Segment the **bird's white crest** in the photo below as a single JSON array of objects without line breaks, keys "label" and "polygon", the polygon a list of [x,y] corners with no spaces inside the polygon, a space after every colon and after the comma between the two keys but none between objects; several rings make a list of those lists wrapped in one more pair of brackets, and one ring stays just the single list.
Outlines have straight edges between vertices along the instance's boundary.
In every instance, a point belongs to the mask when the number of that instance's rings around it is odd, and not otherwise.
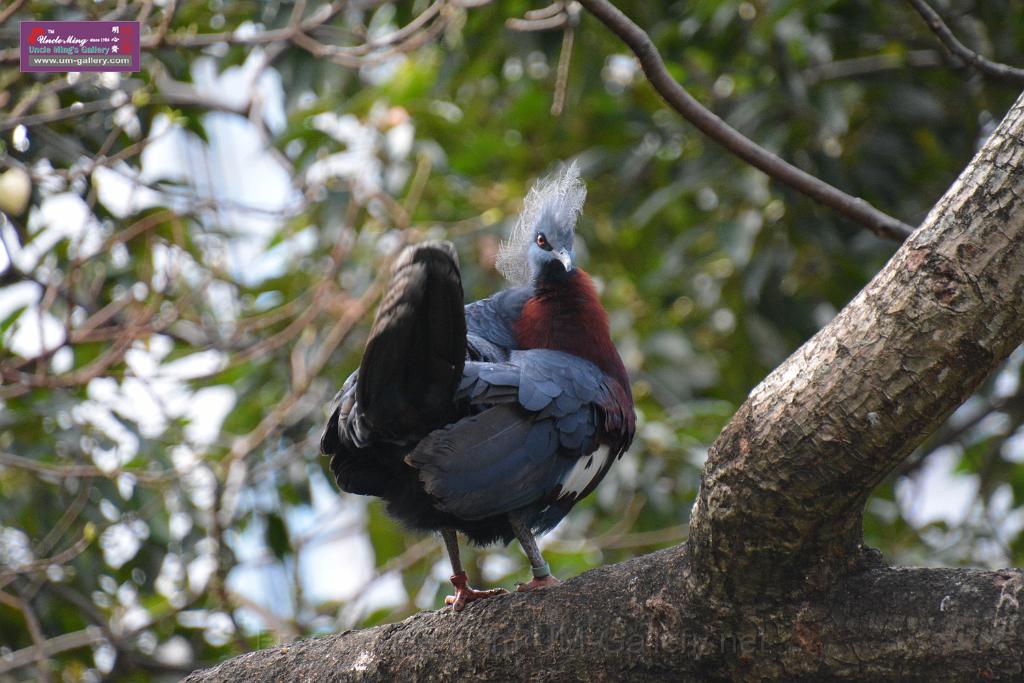
[{"label": "bird's white crest", "polygon": [[527,285],[530,281],[530,270],[528,254],[538,224],[545,215],[557,229],[571,235],[586,198],[586,188],[579,177],[578,164],[574,162],[536,183],[526,197],[519,217],[507,240],[501,241],[495,266],[507,280],[514,284]]}]

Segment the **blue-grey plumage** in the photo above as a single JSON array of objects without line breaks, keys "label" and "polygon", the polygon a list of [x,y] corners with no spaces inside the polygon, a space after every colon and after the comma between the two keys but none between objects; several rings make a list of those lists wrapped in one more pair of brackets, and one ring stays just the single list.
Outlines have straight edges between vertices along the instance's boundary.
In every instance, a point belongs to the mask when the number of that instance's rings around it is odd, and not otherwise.
[{"label": "blue-grey plumage", "polygon": [[555,583],[533,537],[555,526],[577,501],[589,494],[631,443],[635,422],[628,377],[608,334],[607,319],[588,276],[575,265],[574,228],[586,193],[573,164],[529,192],[520,220],[499,251],[498,267],[516,286],[464,307],[455,249],[446,243],[430,243],[410,248],[399,259],[387,295],[377,314],[360,369],[346,382],[335,403],[321,442],[339,486],[345,491],[382,497],[391,513],[411,528],[441,531],[453,562],[456,609],[469,601],[495,593],[470,590],[459,562],[456,531],[481,544],[518,537],[535,570],[530,589]]},{"label": "blue-grey plumage", "polygon": [[517,348],[517,341],[514,327],[520,316],[526,302],[534,293],[533,288],[524,286],[507,289],[485,299],[466,305],[464,309],[468,334],[491,343],[502,349],[510,349]]},{"label": "blue-grey plumage", "polygon": [[[467,362],[457,397],[481,408],[481,412],[466,420],[454,423],[427,436],[406,458],[406,462],[418,470],[427,492],[436,498],[440,509],[470,520],[514,512],[527,503],[538,506],[528,521],[534,533],[542,533],[557,520],[549,508],[554,506],[563,514],[603,476],[602,468],[589,468],[589,478],[579,476],[570,484],[577,462],[597,450],[599,421],[603,412],[615,409],[604,373],[592,363],[567,353],[541,349],[512,352],[508,363]],[[517,486],[511,491],[509,484],[514,477]]]}]

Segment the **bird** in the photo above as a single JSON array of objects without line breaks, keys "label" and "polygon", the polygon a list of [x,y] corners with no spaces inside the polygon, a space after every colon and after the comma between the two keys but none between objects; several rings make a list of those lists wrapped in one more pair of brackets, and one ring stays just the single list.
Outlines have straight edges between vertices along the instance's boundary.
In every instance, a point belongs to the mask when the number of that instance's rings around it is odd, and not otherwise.
[{"label": "bird", "polygon": [[395,261],[389,284],[376,313],[359,368],[349,376],[336,396],[321,439],[321,454],[330,457],[330,469],[341,491],[383,498],[387,512],[412,531],[440,533],[449,556],[455,593],[445,599],[458,612],[471,602],[508,592],[502,588],[479,590],[470,587],[460,559],[459,533],[478,546],[517,539],[531,564],[532,580],[518,585],[518,591],[530,591],[558,584],[535,539],[558,524],[578,502],[592,492],[633,441],[636,419],[629,377],[610,335],[608,318],[591,277],[576,264],[575,228],[587,194],[575,161],[536,183],[526,196],[518,220],[497,251],[496,266],[512,286],[465,306],[458,255],[450,241],[428,241],[407,247]]}]

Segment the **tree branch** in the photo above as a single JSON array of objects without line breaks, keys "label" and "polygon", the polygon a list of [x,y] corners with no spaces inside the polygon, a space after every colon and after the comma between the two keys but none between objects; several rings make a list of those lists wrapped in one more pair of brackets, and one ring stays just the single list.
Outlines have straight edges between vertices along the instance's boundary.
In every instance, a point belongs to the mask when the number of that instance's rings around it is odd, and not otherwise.
[{"label": "tree branch", "polygon": [[828,62],[809,67],[802,72],[802,78],[809,85],[814,85],[825,81],[873,76],[891,71],[912,68],[926,68],[943,66],[948,63],[939,52],[934,50],[912,50],[902,54],[885,53]]},{"label": "tree branch", "polygon": [[703,565],[745,580],[730,591],[782,590],[785,578],[821,571],[823,582],[845,562],[857,561],[861,534],[859,513],[871,490],[981,384],[1002,360],[1024,340],[1024,201],[1024,97],[1017,102],[955,184],[935,206],[923,224],[867,286],[826,326],[754,389],[710,450],[702,487],[691,521],[690,547]]},{"label": "tree branch", "polygon": [[913,232],[913,227],[880,211],[861,198],[853,197],[789,163],[749,139],[702,105],[670,75],[657,49],[647,34],[607,0],[580,0],[581,4],[624,41],[636,55],[648,79],[667,104],[706,135],[733,154],[779,181],[865,226],[880,237],[902,241]]},{"label": "tree branch", "polygon": [[1024,69],[991,61],[967,47],[959,41],[938,13],[924,0],[908,0],[925,21],[931,30],[952,54],[985,75],[1019,84],[1024,84]]},{"label": "tree branch", "polygon": [[[477,680],[482,681],[535,680],[638,680],[935,681],[974,680],[981,661],[994,680],[1012,680],[1001,672],[1020,672],[1019,644],[1024,637],[1024,620],[1016,606],[1024,579],[1018,571],[876,568],[839,582],[817,601],[797,601],[775,611],[726,614],[695,592],[686,551],[678,547],[586,573],[554,589],[506,596],[471,605],[459,615],[449,610],[420,613],[398,624],[303,641],[239,657],[188,677],[185,683],[225,683],[238,680],[299,681]],[[903,673],[893,678],[894,661]]]},{"label": "tree branch", "polygon": [[56,636],[43,642],[41,652],[34,646],[27,647],[13,652],[6,657],[0,659],[0,675],[34,663],[43,658],[49,658],[64,652],[92,645],[98,645],[103,643],[99,628],[91,627],[81,630]]}]

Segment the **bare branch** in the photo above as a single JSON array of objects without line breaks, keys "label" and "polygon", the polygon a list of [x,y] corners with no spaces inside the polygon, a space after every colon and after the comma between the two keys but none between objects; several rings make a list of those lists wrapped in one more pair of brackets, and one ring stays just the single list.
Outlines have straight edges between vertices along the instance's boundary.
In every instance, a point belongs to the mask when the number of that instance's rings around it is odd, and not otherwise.
[{"label": "bare branch", "polygon": [[925,68],[942,66],[946,63],[941,54],[934,50],[913,50],[903,54],[884,54],[872,55],[828,62],[807,68],[802,74],[804,80],[810,85],[826,81],[867,76],[909,68]]},{"label": "bare branch", "polygon": [[170,26],[172,20],[177,6],[176,0],[169,0],[163,10],[161,18],[156,30],[151,39],[153,45],[159,45],[164,39]]},{"label": "bare branch", "polygon": [[[331,354],[346,337],[367,312],[383,290],[387,279],[382,276],[359,298],[350,300],[345,312],[328,331],[324,340],[303,376],[295,378],[292,389],[260,422],[252,431],[236,439],[223,463],[223,468],[227,471],[238,461],[244,458],[263,442],[283,421],[309,388],[315,378],[330,359]],[[381,269],[382,274],[387,274],[390,269]]]},{"label": "bare branch", "polygon": [[23,6],[26,0],[13,0],[9,6],[0,11],[0,26],[4,23]]},{"label": "bare branch", "polygon": [[581,9],[580,2],[560,0],[542,9],[527,11],[523,18],[510,18],[504,23],[509,30],[520,32],[540,32],[558,29],[563,30],[563,38],[556,73],[555,93],[550,111],[553,116],[560,117],[563,111],[568,83],[569,69],[574,42],[574,32],[579,23]]},{"label": "bare branch", "polygon": [[113,97],[104,99],[87,102],[78,102],[73,105],[53,112],[17,117],[8,117],[0,122],[0,132],[10,130],[20,125],[28,127],[76,118],[89,113],[118,108]]},{"label": "bare branch", "polygon": [[551,114],[557,117],[561,116],[564,108],[568,84],[569,70],[574,41],[574,26],[570,23],[566,27],[563,33],[563,38],[558,65],[554,99],[551,108]]},{"label": "bare branch", "polygon": [[0,591],[0,604],[4,604],[21,612],[33,643],[34,651],[34,660],[41,683],[50,683],[52,679],[50,665],[45,652],[45,639],[37,616],[27,600]]},{"label": "bare branch", "polygon": [[41,643],[41,650],[34,645],[14,652],[6,657],[0,658],[0,675],[35,663],[60,653],[88,646],[100,644],[104,642],[99,629],[95,627],[90,627],[85,629],[64,634],[46,640]]},{"label": "bare branch", "polygon": [[976,69],[984,75],[1024,85],[1024,69],[992,61],[972,50],[959,41],[938,13],[924,0],[908,0],[947,49],[954,55]]},{"label": "bare branch", "polygon": [[880,211],[861,198],[853,197],[787,162],[743,135],[701,104],[672,78],[651,39],[644,31],[607,0],[580,0],[581,4],[623,40],[637,56],[644,71],[652,85],[666,103],[705,134],[735,155],[774,178],[863,225],[880,237],[901,241],[913,233],[913,227]]},{"label": "bare branch", "polygon": [[[157,483],[169,481],[175,478],[177,474],[173,472],[155,472],[148,470],[117,469],[108,471],[89,465],[65,465],[45,463],[4,451],[0,451],[0,466],[7,467],[13,467],[34,472],[41,475],[60,479],[75,478],[96,478],[115,479],[124,474],[130,475],[138,481],[145,483]],[[0,571],[0,582],[6,574]],[[56,562],[51,559],[47,563]]]},{"label": "bare branch", "polygon": [[550,5],[540,9],[530,10],[525,12],[524,16],[527,21],[537,21],[550,18],[565,12],[565,2],[558,0]]},{"label": "bare branch", "polygon": [[0,572],[0,584],[6,585],[13,576],[28,574],[47,570],[51,566],[65,564],[82,553],[89,544],[89,541],[84,535],[68,548],[51,557],[40,559],[13,569],[8,569]]},{"label": "bare branch", "polygon": [[197,34],[193,33],[177,34],[169,33],[165,24],[169,25],[173,11],[173,4],[169,5],[163,16],[157,32],[143,41],[143,47],[150,49],[158,47],[199,47],[224,43],[234,45],[260,45],[290,40],[296,34],[314,29],[327,21],[341,10],[345,3],[336,0],[318,8],[310,17],[297,23],[293,20],[285,28],[268,30],[240,35],[235,32]]},{"label": "bare branch", "polygon": [[523,32],[543,31],[557,29],[562,29],[566,27],[568,23],[567,15],[562,13],[557,14],[540,19],[532,19],[510,18],[506,20],[505,24],[507,28],[514,31]]}]

